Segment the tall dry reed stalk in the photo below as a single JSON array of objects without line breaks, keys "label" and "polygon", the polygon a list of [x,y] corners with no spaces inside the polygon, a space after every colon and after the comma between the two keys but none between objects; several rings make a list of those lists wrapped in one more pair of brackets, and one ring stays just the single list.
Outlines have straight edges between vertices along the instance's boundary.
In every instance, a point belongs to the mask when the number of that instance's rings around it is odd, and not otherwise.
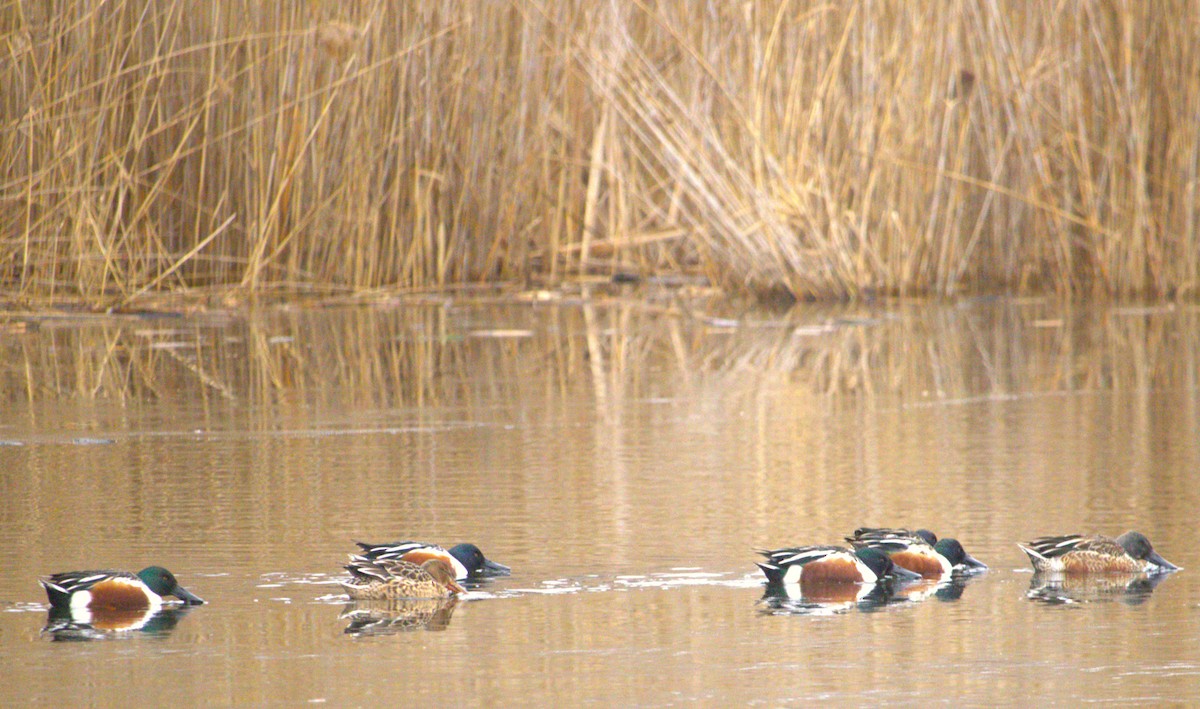
[{"label": "tall dry reed stalk", "polygon": [[999,289],[1195,295],[1199,278],[1200,3],[1184,0],[1149,3],[1088,0],[1066,3],[807,1],[737,2],[559,0],[263,3],[256,0],[112,0],[102,3],[44,0],[0,5],[0,278],[9,297],[124,305],[147,291],[232,290],[239,293],[435,288],[475,282],[571,279],[585,274],[702,272],[726,288],[787,292],[802,297],[852,297],[866,292],[948,294]]}]

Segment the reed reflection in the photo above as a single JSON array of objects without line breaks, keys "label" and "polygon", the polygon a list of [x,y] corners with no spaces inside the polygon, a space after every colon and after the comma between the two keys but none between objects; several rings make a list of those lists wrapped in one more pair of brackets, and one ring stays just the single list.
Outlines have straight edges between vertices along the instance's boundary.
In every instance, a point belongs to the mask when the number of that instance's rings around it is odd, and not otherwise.
[{"label": "reed reflection", "polygon": [[[742,380],[747,372],[789,376],[825,394],[927,391],[949,398],[1086,389],[1165,388],[1189,385],[1200,342],[1197,311],[1173,309],[1135,317],[1120,310],[1097,308],[1063,313],[1052,304],[968,301],[944,308],[872,309],[855,306],[803,306],[789,313],[757,312],[737,318],[725,317],[727,306],[700,301],[689,304],[689,318],[666,315],[652,303],[596,298],[584,306],[560,304],[537,307],[464,302],[428,306],[266,310],[250,314],[218,312],[170,320],[122,317],[90,317],[38,328],[0,342],[0,395],[10,399],[137,397],[148,393],[157,398],[264,405],[262,427],[279,427],[271,413],[288,391],[315,405],[388,407],[445,403],[471,403],[479,394],[498,391],[515,400],[536,385],[555,384],[568,396],[587,388],[596,403],[612,403],[647,394],[645,371],[667,372],[686,388],[714,373]],[[1091,348],[1095,356],[1074,359],[1070,353]],[[1030,328],[1030,322],[1060,324]]]}]

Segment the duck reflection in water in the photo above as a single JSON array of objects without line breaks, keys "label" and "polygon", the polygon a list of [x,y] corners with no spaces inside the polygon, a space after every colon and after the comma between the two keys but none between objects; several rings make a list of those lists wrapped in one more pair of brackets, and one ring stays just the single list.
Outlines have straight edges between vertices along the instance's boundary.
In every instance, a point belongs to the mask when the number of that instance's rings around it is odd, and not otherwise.
[{"label": "duck reflection in water", "polygon": [[1162,573],[1119,573],[1084,575],[1049,572],[1036,572],[1032,577],[1027,595],[1027,599],[1052,605],[1060,605],[1116,601],[1130,605],[1140,605],[1148,600],[1156,587],[1171,575]]},{"label": "duck reflection in water", "polygon": [[964,576],[956,575],[941,579],[922,579],[918,581],[901,584],[897,584],[893,596],[894,601],[920,602],[931,598],[944,602],[952,602],[960,599],[968,584],[973,583],[977,577],[968,575]]},{"label": "duck reflection in water", "polygon": [[458,602],[456,597],[442,599],[398,599],[386,601],[360,601],[346,605],[339,618],[350,621],[343,633],[358,636],[381,636],[422,630],[439,631],[447,629]]},{"label": "duck reflection in water", "polygon": [[837,583],[809,583],[802,588],[797,584],[784,585],[768,584],[759,603],[761,612],[772,615],[828,615],[844,613],[856,610],[867,612],[874,611],[896,601],[894,584],[891,580],[872,583],[847,584]]},{"label": "duck reflection in water", "polygon": [[163,607],[156,609],[128,610],[118,609],[72,609],[52,607],[48,613],[47,622],[41,632],[55,641],[80,641],[151,636],[161,637],[170,633],[184,616],[191,610],[192,605]]}]

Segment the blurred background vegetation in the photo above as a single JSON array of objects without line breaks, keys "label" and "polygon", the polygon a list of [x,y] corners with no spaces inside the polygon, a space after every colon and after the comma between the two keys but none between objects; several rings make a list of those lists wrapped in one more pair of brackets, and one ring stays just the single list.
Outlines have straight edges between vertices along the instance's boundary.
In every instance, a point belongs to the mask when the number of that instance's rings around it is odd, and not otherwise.
[{"label": "blurred background vegetation", "polygon": [[1197,290],[1200,150],[1200,4],[1183,0],[1040,3],[918,2],[497,0],[336,2],[11,0],[0,5],[0,294],[11,303],[124,306],[150,294],[370,294],[493,284],[539,287],[614,276],[692,278],[732,292],[822,298],[1007,291],[1189,297]]}]

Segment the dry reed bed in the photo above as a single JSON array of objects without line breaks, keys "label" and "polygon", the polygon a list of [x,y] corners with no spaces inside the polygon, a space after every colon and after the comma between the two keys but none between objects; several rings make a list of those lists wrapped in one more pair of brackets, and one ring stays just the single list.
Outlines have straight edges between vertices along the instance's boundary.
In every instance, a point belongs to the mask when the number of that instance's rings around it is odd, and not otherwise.
[{"label": "dry reed bed", "polygon": [[261,3],[256,0],[78,1],[48,0],[0,6],[0,266],[6,295],[31,301],[75,300],[122,306],[151,291],[215,288],[244,293],[271,291],[359,292],[536,279],[553,283],[585,274],[701,272],[729,290],[784,291],[800,297],[852,297],[866,292],[943,294],[994,289],[1193,295],[1200,275],[1197,188],[1200,165],[1200,4],[1185,1],[1030,3],[818,2],[658,3],[576,0]]}]

